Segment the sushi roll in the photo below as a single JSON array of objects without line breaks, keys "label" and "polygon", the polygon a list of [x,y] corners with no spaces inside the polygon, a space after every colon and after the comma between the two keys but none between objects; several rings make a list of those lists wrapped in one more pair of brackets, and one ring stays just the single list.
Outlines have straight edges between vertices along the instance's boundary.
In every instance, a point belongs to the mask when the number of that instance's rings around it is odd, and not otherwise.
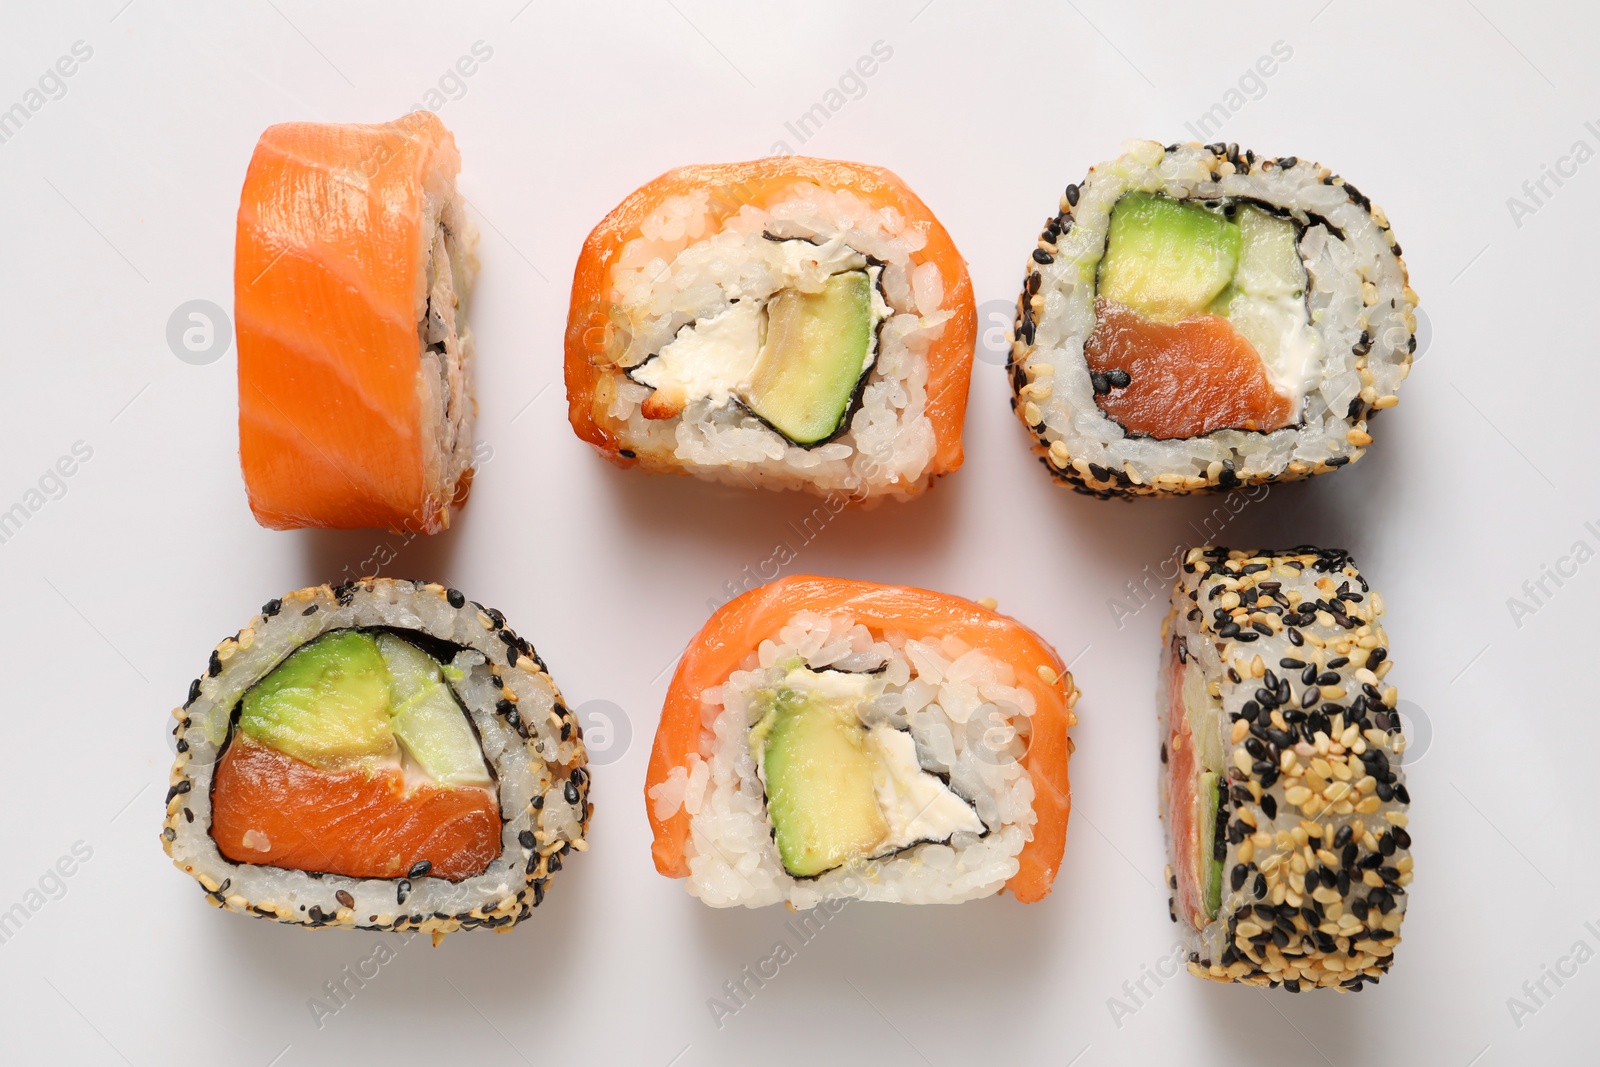
[{"label": "sushi roll", "polygon": [[212,905],[285,923],[443,934],[462,928],[506,929],[527,917],[566,858],[586,848],[588,776],[582,734],[537,653],[505,624],[504,616],[438,584],[368,577],[352,584],[303,589],[267,603],[245,628],[219,644],[176,715],[177,754],[167,796],[162,842],[176,865],[198,881]]},{"label": "sushi roll", "polygon": [[669,689],[649,764],[645,793],[658,872],[686,880],[689,892],[711,906],[787,904],[798,909],[850,898],[907,903],[956,903],[1009,890],[1022,902],[1038,901],[1048,893],[1062,860],[1070,803],[1068,768],[1077,691],[1056,652],[1029,629],[985,606],[933,591],[831,578],[796,575],[749,592],[721,607],[688,646]]},{"label": "sushi roll", "polygon": [[1293,157],[1263,158],[1232,145],[1132,143],[1120,158],[1093,167],[1083,183],[1069,186],[1032,252],[1015,322],[1010,366],[1015,408],[1047,470],[1061,483],[1098,497],[1177,494],[1304,478],[1359,460],[1372,440],[1369,421],[1375,412],[1394,406],[1416,345],[1415,295],[1385,213],[1350,184],[1318,164]]},{"label": "sushi roll", "polygon": [[267,129],[255,149],[243,186],[237,223],[235,274],[240,456],[251,508],[259,524],[275,529],[372,527],[428,534],[444,529],[470,492],[475,404],[472,381],[473,343],[462,308],[476,268],[472,253],[476,238],[455,185],[460,160],[452,135],[432,113],[416,112],[384,125],[283,124]]},{"label": "sushi roll", "polygon": [[933,214],[894,174],[874,166],[801,157],[776,157],[751,162],[687,167],[668,172],[630,195],[589,234],[575,271],[565,348],[569,417],[576,434],[614,463],[655,473],[686,473],[736,486],[800,489],[850,502],[915,495],[962,463],[962,432],[977,324],[966,264]]},{"label": "sushi roll", "polygon": [[1243,551],[1206,547],[1187,551],[1164,625],[1158,706],[1161,724],[1161,810],[1169,845],[1170,918],[1177,924],[1191,974],[1215,981],[1303,989],[1323,987],[1354,991],[1378,980],[1392,964],[1412,880],[1407,790],[1400,761],[1405,748],[1394,687],[1386,681],[1391,665],[1383,602],[1343,551],[1304,547],[1283,551]]}]

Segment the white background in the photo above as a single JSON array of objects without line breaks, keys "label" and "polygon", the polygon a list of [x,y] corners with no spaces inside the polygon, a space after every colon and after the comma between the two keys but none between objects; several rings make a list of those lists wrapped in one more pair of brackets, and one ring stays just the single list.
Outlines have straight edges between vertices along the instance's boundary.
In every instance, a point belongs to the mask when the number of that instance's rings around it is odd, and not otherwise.
[{"label": "white background", "polygon": [[[0,510],[19,502],[78,440],[94,454],[1,548],[0,910],[22,903],[77,841],[93,855],[0,946],[0,1058],[9,1063],[166,1063],[200,1057],[245,1065],[390,1062],[708,1064],[925,1063],[1593,1063],[1600,961],[1533,1002],[1522,989],[1583,941],[1600,951],[1600,870],[1594,832],[1596,561],[1534,604],[1521,589],[1583,541],[1600,549],[1600,494],[1595,481],[1595,161],[1532,202],[1520,188],[1582,141],[1600,150],[1598,19],[1589,6],[1482,0],[1191,5],[886,3],[718,4],[695,0],[600,4],[329,5],[290,0],[214,4],[103,0],[8,10],[0,43],[0,109],[15,103],[78,40],[94,54],[0,151],[0,297],[9,326],[0,357]],[[1387,601],[1397,681],[1418,733],[1410,775],[1417,880],[1394,972],[1360,996],[1288,995],[1177,978],[1124,991],[1172,952],[1155,800],[1157,607],[1117,623],[1107,602],[1168,554],[1219,501],[1100,503],[1053,488],[1027,449],[994,358],[975,366],[964,467],[915,503],[844,514],[804,547],[791,527],[811,501],[613,470],[570,433],[559,374],[570,275],[584,235],[625,193],[669,167],[792,150],[888,165],[935,209],[969,260],[979,301],[1012,301],[1036,234],[1064,187],[1133,136],[1175,141],[1279,40],[1293,53],[1222,125],[1221,139],[1327,163],[1388,210],[1431,328],[1400,406],[1375,422],[1376,446],[1355,468],[1273,492],[1227,527],[1227,542],[1347,546]],[[159,848],[170,717],[214,643],[284,591],[359,571],[375,551],[398,556],[384,573],[441,580],[499,608],[543,653],[573,706],[622,708],[633,740],[595,773],[592,849],[569,864],[532,920],[505,937],[472,932],[408,945],[320,1029],[307,1002],[378,943],[374,934],[305,931],[212,910]],[[784,935],[784,911],[711,911],[653,872],[641,789],[650,739],[674,658],[730,580],[788,540],[800,553],[793,568],[989,596],[1058,645],[1082,687],[1070,835],[1054,895],[1030,907],[1008,897],[949,908],[849,906],[719,1030],[706,1002]],[[168,316],[194,298],[231,308],[234,213],[246,162],[263,127],[283,120],[386,121],[409,109],[479,40],[494,54],[439,111],[458,139],[484,267],[469,314],[479,340],[479,437],[495,449],[455,529],[414,543],[378,532],[269,532],[251,521],[237,464],[234,352],[191,366],[168,349]],[[880,40],[893,55],[806,145],[786,129]]]}]

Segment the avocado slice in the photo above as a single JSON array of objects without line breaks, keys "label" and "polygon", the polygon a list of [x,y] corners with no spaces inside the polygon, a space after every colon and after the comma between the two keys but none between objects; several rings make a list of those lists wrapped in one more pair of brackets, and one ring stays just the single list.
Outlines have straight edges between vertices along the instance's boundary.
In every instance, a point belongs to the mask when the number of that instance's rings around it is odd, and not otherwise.
[{"label": "avocado slice", "polygon": [[775,842],[784,868],[794,877],[812,877],[850,861],[874,854],[890,832],[875,795],[874,779],[876,762],[867,742],[867,733],[850,702],[784,687],[759,695],[757,706],[766,708],[749,739],[760,759]]},{"label": "avocado slice", "polygon": [[377,635],[377,645],[393,680],[392,731],[408,753],[434,781],[442,785],[489,787],[492,783],[477,737],[448,684],[442,680],[439,661],[404,639],[385,632]]},{"label": "avocado slice", "polygon": [[790,288],[780,292],[768,303],[766,341],[740,393],[749,409],[798,446],[817,445],[838,433],[853,401],[859,383],[874,358],[873,281],[867,270],[850,270],[829,276],[819,292],[809,293]]},{"label": "avocado slice", "polygon": [[1205,911],[1208,919],[1214,918],[1220,908],[1221,896],[1223,859],[1216,855],[1216,823],[1220,801],[1219,791],[1220,775],[1209,770],[1200,773],[1199,787],[1196,794],[1196,802],[1199,806],[1198,830],[1199,866]]},{"label": "avocado slice", "polygon": [[373,636],[353,630],[331,631],[300,647],[244,694],[238,727],[246,736],[321,769],[335,769],[368,757],[394,755],[396,745],[389,725],[390,674]]},{"label": "avocado slice", "polygon": [[1105,255],[1098,271],[1098,294],[1160,321],[1176,321],[1205,312],[1233,278],[1239,263],[1242,239],[1240,225],[1219,212],[1157,194],[1126,193],[1112,209]]}]

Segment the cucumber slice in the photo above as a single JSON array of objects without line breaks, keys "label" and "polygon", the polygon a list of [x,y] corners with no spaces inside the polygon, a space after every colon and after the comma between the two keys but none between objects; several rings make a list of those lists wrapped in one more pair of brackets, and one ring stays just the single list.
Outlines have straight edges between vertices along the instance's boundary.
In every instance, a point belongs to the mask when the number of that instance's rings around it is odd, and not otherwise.
[{"label": "cucumber slice", "polygon": [[1202,313],[1229,284],[1240,262],[1241,227],[1218,212],[1156,194],[1128,193],[1112,209],[1105,256],[1099,266],[1097,293],[1160,321],[1176,321]]},{"label": "cucumber slice", "polygon": [[1250,205],[1242,205],[1237,214],[1241,243],[1238,266],[1233,278],[1233,285],[1251,296],[1265,298],[1291,296],[1297,299],[1302,296],[1307,284],[1307,274],[1298,252],[1296,227],[1291,220],[1277,217]]},{"label": "cucumber slice", "polygon": [[394,755],[395,743],[389,727],[390,675],[374,637],[354,630],[331,631],[296,650],[244,694],[238,728],[246,736],[304,762],[325,769],[335,769],[365,758]]},{"label": "cucumber slice", "polygon": [[1198,827],[1199,870],[1201,877],[1204,909],[1208,919],[1215,918],[1221,903],[1223,860],[1216,855],[1216,831],[1220,800],[1220,775],[1210,771],[1202,771],[1196,795],[1196,802],[1199,807],[1197,823]]},{"label": "cucumber slice", "polygon": [[381,632],[376,641],[393,679],[394,703],[390,725],[395,736],[426,774],[440,785],[489,787],[492,783],[477,737],[448,685],[442,680],[440,664],[434,658],[402,638]]},{"label": "cucumber slice", "polygon": [[829,276],[820,292],[808,293],[793,289],[783,290],[768,303],[766,342],[741,391],[741,399],[755,414],[796,444],[806,446],[820,443],[838,434],[873,355],[872,281],[866,270],[852,270]]}]

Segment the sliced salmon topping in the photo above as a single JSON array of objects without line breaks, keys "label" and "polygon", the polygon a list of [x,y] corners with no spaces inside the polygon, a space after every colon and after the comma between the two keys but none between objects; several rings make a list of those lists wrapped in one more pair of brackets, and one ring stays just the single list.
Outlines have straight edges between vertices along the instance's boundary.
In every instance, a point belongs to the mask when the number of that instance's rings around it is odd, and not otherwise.
[{"label": "sliced salmon topping", "polygon": [[501,820],[495,796],[485,788],[421,785],[408,790],[399,768],[324,771],[242,736],[235,736],[217,768],[212,795],[212,835],[223,855],[234,862],[336,874],[359,878],[393,878],[403,876],[419,862],[431,863],[431,875],[458,881],[482,873],[500,853]]},{"label": "sliced salmon topping", "polygon": [[1091,374],[1111,376],[1118,370],[1127,374],[1127,385],[1112,384],[1109,392],[1095,396],[1098,407],[1132,434],[1161,439],[1186,439],[1226,428],[1268,432],[1290,425],[1296,405],[1273,386],[1258,351],[1226,318],[1203,314],[1171,324],[1154,321],[1123,305],[1102,297],[1096,300],[1097,325],[1084,351]]}]

